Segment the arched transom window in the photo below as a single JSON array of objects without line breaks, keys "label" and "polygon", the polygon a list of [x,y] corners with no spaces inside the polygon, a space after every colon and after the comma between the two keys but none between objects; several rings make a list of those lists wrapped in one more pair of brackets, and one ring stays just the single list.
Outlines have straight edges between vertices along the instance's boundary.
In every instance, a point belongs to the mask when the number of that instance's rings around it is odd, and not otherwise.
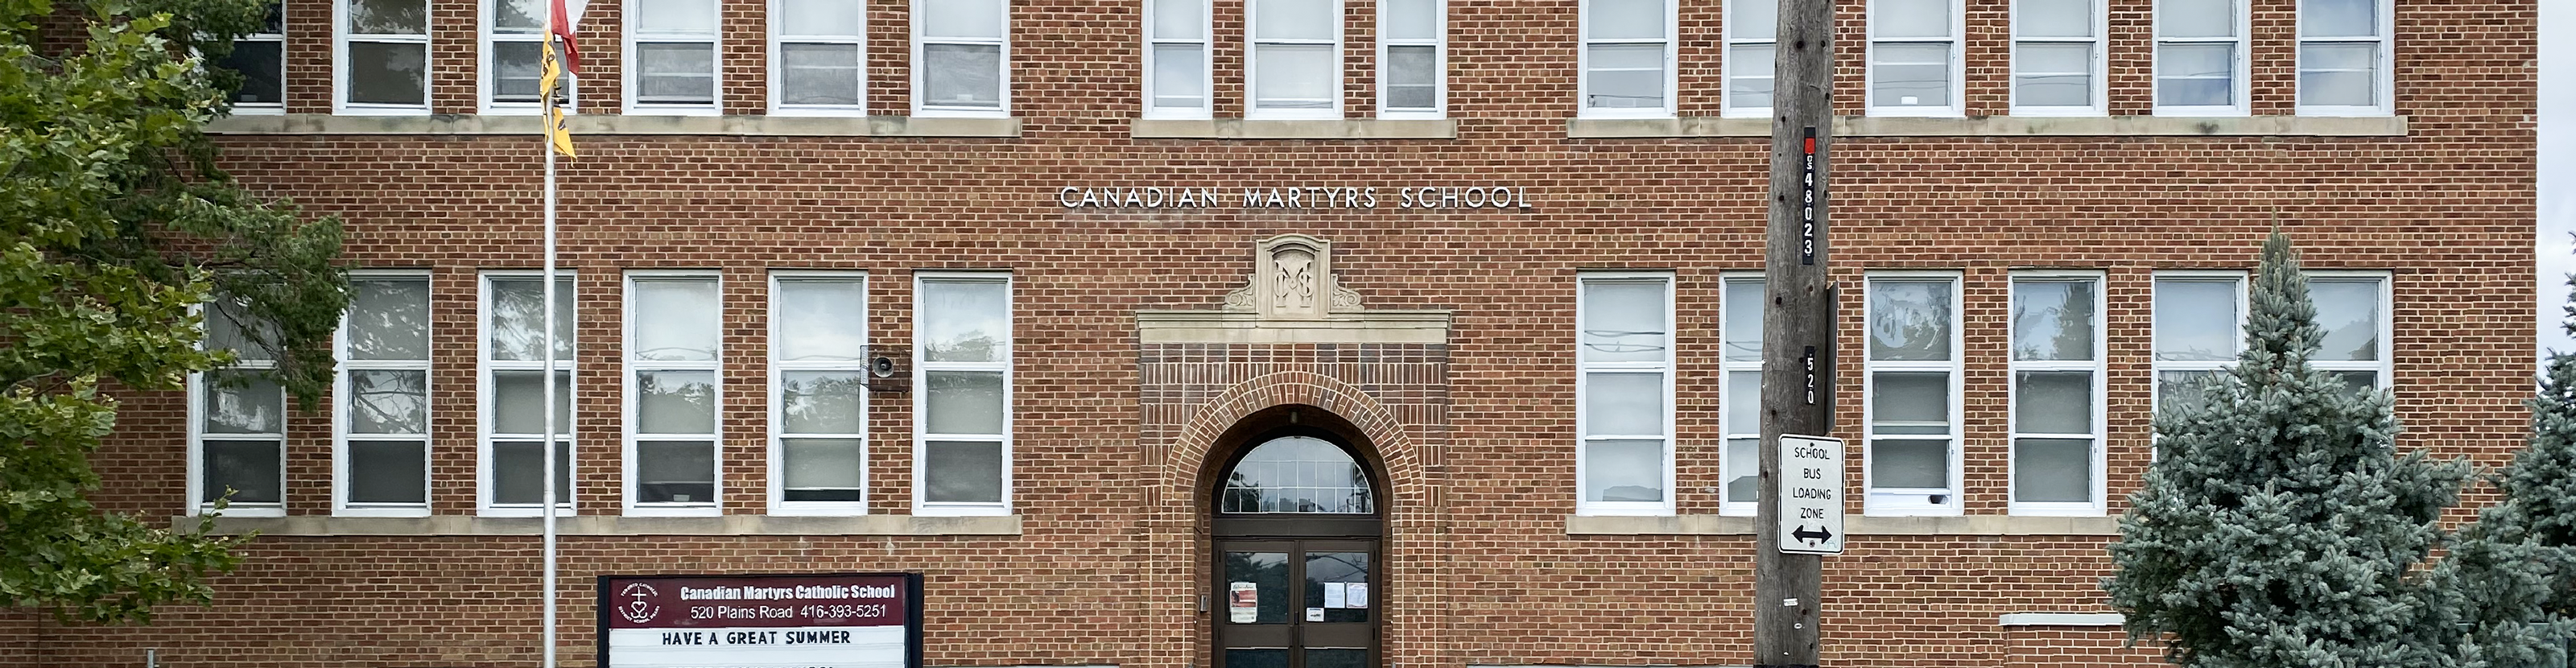
[{"label": "arched transom window", "polygon": [[1242,458],[1228,474],[1219,510],[1225,513],[1301,513],[1374,514],[1373,496],[1366,471],[1343,449],[1325,440],[1303,436],[1289,436],[1266,441]]}]

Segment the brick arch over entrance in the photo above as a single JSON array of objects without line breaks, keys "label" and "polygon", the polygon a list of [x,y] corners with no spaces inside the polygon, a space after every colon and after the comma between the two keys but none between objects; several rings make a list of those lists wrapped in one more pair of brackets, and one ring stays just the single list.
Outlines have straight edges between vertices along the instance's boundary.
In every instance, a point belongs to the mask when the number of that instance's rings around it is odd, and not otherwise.
[{"label": "brick arch over entrance", "polygon": [[1171,455],[1165,461],[1162,480],[1177,487],[1161,496],[1167,502],[1196,503],[1205,467],[1223,463],[1208,461],[1225,434],[1238,423],[1262,411],[1278,407],[1305,406],[1332,413],[1355,427],[1373,450],[1389,488],[1384,493],[1389,519],[1419,506],[1423,481],[1420,452],[1392,410],[1362,391],[1338,379],[1308,371],[1283,371],[1255,377],[1235,384],[1193,412],[1173,442]]}]

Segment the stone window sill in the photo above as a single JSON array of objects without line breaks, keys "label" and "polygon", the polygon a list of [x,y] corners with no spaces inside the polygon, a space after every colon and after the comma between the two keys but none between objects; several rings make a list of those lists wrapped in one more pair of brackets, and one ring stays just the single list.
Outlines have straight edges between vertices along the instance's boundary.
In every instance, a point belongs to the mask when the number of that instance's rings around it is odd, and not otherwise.
[{"label": "stone window sill", "polygon": [[[888,116],[666,116],[596,114],[571,116],[567,125],[576,138],[585,135],[805,136],[813,137],[958,137],[1013,138],[1021,136],[1021,119]],[[529,115],[488,115],[364,116],[317,114],[232,116],[211,122],[206,129],[209,134],[247,135],[536,135],[541,128],[540,117]]]},{"label": "stone window sill", "polygon": [[[1021,516],[935,517],[904,515],[872,515],[835,517],[744,515],[712,517],[644,517],[583,515],[558,518],[558,534],[573,536],[599,536],[836,535],[931,536],[1018,536],[1024,531]],[[265,536],[338,536],[361,535],[406,536],[532,535],[542,534],[542,519],[530,517],[490,517],[449,515],[407,518],[308,516],[267,518],[219,517],[214,531],[224,534],[258,533]],[[193,528],[195,517],[177,517],[172,524],[182,530]]]},{"label": "stone window sill", "polygon": [[[1845,520],[1846,533],[1858,536],[1881,535],[2007,535],[2064,536],[2118,536],[2118,516],[2096,517],[1968,516],[1930,517],[1879,517],[1848,515]],[[1566,516],[1567,535],[1753,535],[1755,517],[1694,514],[1668,516]]]},{"label": "stone window sill", "polygon": [[2118,613],[2015,613],[2000,615],[2000,626],[2114,627],[2124,625],[2124,616]]},{"label": "stone window sill", "polygon": [[1259,120],[1236,118],[1189,120],[1167,119],[1139,119],[1132,122],[1130,137],[1148,139],[1317,139],[1340,140],[1394,139],[1455,139],[1457,122],[1453,119],[1424,120],[1354,119],[1306,120]]},{"label": "stone window sill", "polygon": [[[1993,116],[1953,118],[1844,116],[1834,119],[1835,136],[1881,137],[2140,136],[2406,136],[2408,117],[2322,117],[2298,116],[2201,117],[2118,116],[2082,117]],[[1770,118],[1681,117],[1657,119],[1569,119],[1567,136],[1574,138],[1768,137]]]}]

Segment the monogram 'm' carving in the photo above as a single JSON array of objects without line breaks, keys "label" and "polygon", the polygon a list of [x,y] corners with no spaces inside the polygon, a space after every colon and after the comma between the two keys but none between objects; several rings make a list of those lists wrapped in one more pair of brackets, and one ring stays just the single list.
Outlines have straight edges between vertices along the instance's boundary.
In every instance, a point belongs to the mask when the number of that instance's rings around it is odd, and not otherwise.
[{"label": "monogram 'm' carving", "polygon": [[1256,312],[1270,318],[1297,319],[1319,319],[1332,312],[1358,311],[1361,307],[1359,294],[1338,285],[1330,266],[1330,243],[1314,237],[1292,234],[1272,238],[1261,243],[1256,254],[1256,268],[1244,287],[1228,292],[1224,306],[1225,310]]}]

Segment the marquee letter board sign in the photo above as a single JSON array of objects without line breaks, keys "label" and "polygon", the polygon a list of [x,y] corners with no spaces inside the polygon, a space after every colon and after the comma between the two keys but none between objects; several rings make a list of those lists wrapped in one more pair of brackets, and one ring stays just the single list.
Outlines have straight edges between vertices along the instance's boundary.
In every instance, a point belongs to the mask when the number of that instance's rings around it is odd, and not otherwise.
[{"label": "marquee letter board sign", "polygon": [[690,576],[600,576],[599,581],[599,664],[607,668],[921,668],[922,614],[922,576],[917,573]]}]

